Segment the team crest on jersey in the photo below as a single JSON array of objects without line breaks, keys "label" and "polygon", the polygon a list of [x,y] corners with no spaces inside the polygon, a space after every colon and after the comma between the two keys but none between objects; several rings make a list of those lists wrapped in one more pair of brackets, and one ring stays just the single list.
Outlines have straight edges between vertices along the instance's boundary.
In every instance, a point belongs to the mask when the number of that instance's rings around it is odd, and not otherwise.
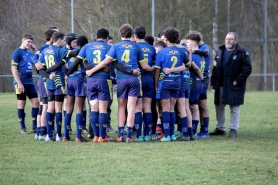
[{"label": "team crest on jersey", "polygon": [[179,52],[175,50],[172,50],[168,53],[173,54],[177,54]]},{"label": "team crest on jersey", "polygon": [[132,46],[133,45],[125,44],[121,46],[124,48],[131,48]]},{"label": "team crest on jersey", "polygon": [[234,57],[233,55],[233,60],[236,60],[237,56],[236,54]]},{"label": "team crest on jersey", "polygon": [[49,54],[53,53],[53,50],[50,49],[45,51],[47,52],[45,53]]},{"label": "team crest on jersey", "polygon": [[100,49],[98,48],[103,48],[103,46],[101,45],[95,45],[94,48]]},{"label": "team crest on jersey", "polygon": [[144,52],[148,52],[150,50],[147,48],[142,48],[143,53]]}]

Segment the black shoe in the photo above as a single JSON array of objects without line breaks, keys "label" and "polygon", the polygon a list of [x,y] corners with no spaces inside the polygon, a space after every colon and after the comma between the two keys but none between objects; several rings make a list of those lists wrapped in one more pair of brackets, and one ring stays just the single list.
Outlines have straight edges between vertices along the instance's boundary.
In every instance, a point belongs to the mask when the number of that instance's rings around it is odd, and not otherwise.
[{"label": "black shoe", "polygon": [[186,136],[182,135],[176,139],[178,140],[176,141],[190,141],[190,136]]},{"label": "black shoe", "polygon": [[230,129],[229,133],[229,137],[232,138],[238,137],[237,136],[237,131],[233,129]]},{"label": "black shoe", "polygon": [[216,128],[213,132],[209,133],[209,135],[225,135],[226,133],[226,131]]},{"label": "black shoe", "polygon": [[190,140],[195,140],[196,139],[194,135],[192,134],[194,133],[189,133]]}]

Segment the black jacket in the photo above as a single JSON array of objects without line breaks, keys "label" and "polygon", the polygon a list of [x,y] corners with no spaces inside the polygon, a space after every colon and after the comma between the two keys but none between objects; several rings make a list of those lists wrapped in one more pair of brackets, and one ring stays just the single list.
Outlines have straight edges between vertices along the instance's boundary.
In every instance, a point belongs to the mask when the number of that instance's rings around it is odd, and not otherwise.
[{"label": "black jacket", "polygon": [[[246,88],[246,82],[247,78],[251,73],[252,69],[251,60],[249,53],[243,48],[237,44],[232,54],[231,54],[225,67],[225,71],[223,75],[223,89],[222,104],[236,105],[240,105],[244,104],[244,96]],[[224,53],[225,45],[219,47],[216,53],[215,60],[213,66],[211,80],[211,85],[215,91],[214,98],[214,103],[219,106],[219,84],[221,76],[220,77],[221,67],[221,59]],[[233,85],[233,81],[237,82],[236,86]]]}]

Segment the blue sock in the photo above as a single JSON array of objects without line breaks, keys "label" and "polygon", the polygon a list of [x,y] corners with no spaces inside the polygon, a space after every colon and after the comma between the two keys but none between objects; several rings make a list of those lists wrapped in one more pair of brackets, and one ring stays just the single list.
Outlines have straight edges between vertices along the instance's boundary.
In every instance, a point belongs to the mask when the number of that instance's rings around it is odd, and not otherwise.
[{"label": "blue sock", "polygon": [[136,131],[136,137],[139,138],[137,137],[141,136],[142,132],[142,112],[136,112],[135,115],[135,126],[134,124]]},{"label": "blue sock", "polygon": [[169,112],[162,112],[162,115],[163,125],[165,137],[171,136],[170,135],[170,116]]},{"label": "blue sock", "polygon": [[176,117],[175,112],[170,112],[170,134],[171,136],[175,134],[175,129]]},{"label": "blue sock", "polygon": [[83,127],[82,122],[83,118],[83,114],[79,114],[81,113],[77,114],[76,115],[76,137],[80,139],[82,138],[82,131]]},{"label": "blue sock", "polygon": [[69,133],[71,118],[72,118],[72,114],[70,114],[66,113],[64,117],[64,137],[68,139],[69,139]]},{"label": "blue sock", "polygon": [[67,110],[63,110],[63,113],[65,119],[66,111]]},{"label": "blue sock", "polygon": [[62,112],[56,112],[55,116],[56,114],[56,123],[57,133],[59,137],[62,137],[61,131],[62,127],[61,129],[62,125]]},{"label": "blue sock", "polygon": [[206,133],[208,133],[209,129],[208,130],[209,124],[209,117],[205,117],[203,118],[203,122],[204,126],[203,124],[204,130],[202,130]]},{"label": "blue sock", "polygon": [[24,109],[19,109],[17,110],[18,114],[19,121],[21,128],[22,129],[26,128],[25,123],[25,116]]},{"label": "blue sock", "polygon": [[182,129],[181,128],[183,135],[187,137],[188,135],[188,121],[187,117],[183,117],[185,118],[180,118],[180,123],[182,126],[181,125]]},{"label": "blue sock", "polygon": [[150,129],[152,125],[152,113],[144,113],[143,117],[144,123],[144,136],[148,136],[150,133]]},{"label": "blue sock", "polygon": [[46,133],[46,126],[41,126],[40,129],[40,135],[45,135]]},{"label": "blue sock", "polygon": [[108,118],[106,113],[99,113],[98,121],[99,123],[100,132],[100,136],[104,139],[106,136],[106,131]]},{"label": "blue sock", "polygon": [[54,126],[53,121],[53,113],[47,112],[46,115],[46,119],[47,133],[49,137],[52,137],[53,135],[53,130]]},{"label": "blue sock", "polygon": [[82,119],[83,124],[83,128],[86,128],[86,120],[87,116],[86,118],[87,114],[87,111],[85,110],[83,110],[83,121]]},{"label": "blue sock", "polygon": [[118,137],[122,137],[124,134],[124,127],[118,127]]},{"label": "blue sock", "polygon": [[192,133],[192,127],[188,127],[188,132],[189,134]]},{"label": "blue sock", "polygon": [[36,130],[36,135],[39,136],[40,134],[40,127],[37,127]]},{"label": "blue sock", "polygon": [[99,125],[98,127],[99,123],[98,124],[99,117],[99,113],[97,112],[91,112],[90,115],[90,119],[92,130],[93,128],[94,136],[100,137],[98,136],[100,136],[99,133]]},{"label": "blue sock", "polygon": [[131,138],[132,132],[133,127],[131,127],[127,126],[127,129],[126,138]]},{"label": "blue sock", "polygon": [[196,134],[199,121],[200,120],[192,120],[192,130],[193,134]]},{"label": "blue sock", "polygon": [[37,117],[39,110],[39,108],[35,108],[33,106],[31,111],[32,121],[32,129],[35,130],[36,130],[37,126]]}]

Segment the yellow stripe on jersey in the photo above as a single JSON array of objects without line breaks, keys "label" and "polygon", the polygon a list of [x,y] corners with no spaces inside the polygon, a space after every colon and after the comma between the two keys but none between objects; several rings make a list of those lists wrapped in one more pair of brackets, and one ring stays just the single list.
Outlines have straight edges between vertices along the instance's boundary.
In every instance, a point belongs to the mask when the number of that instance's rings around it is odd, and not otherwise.
[{"label": "yellow stripe on jersey", "polygon": [[81,61],[82,59],[84,63],[85,58],[82,57],[78,55],[77,58],[81,59]]},{"label": "yellow stripe on jersey", "polygon": [[113,91],[112,80],[107,79],[107,83],[109,88],[109,90],[111,101],[113,98],[113,92],[112,94]]},{"label": "yellow stripe on jersey", "polygon": [[216,60],[214,60],[213,65],[214,66],[218,65],[217,64]]},{"label": "yellow stripe on jersey", "polygon": [[12,67],[13,66],[18,66],[18,62],[17,64],[13,59],[11,62]]}]

